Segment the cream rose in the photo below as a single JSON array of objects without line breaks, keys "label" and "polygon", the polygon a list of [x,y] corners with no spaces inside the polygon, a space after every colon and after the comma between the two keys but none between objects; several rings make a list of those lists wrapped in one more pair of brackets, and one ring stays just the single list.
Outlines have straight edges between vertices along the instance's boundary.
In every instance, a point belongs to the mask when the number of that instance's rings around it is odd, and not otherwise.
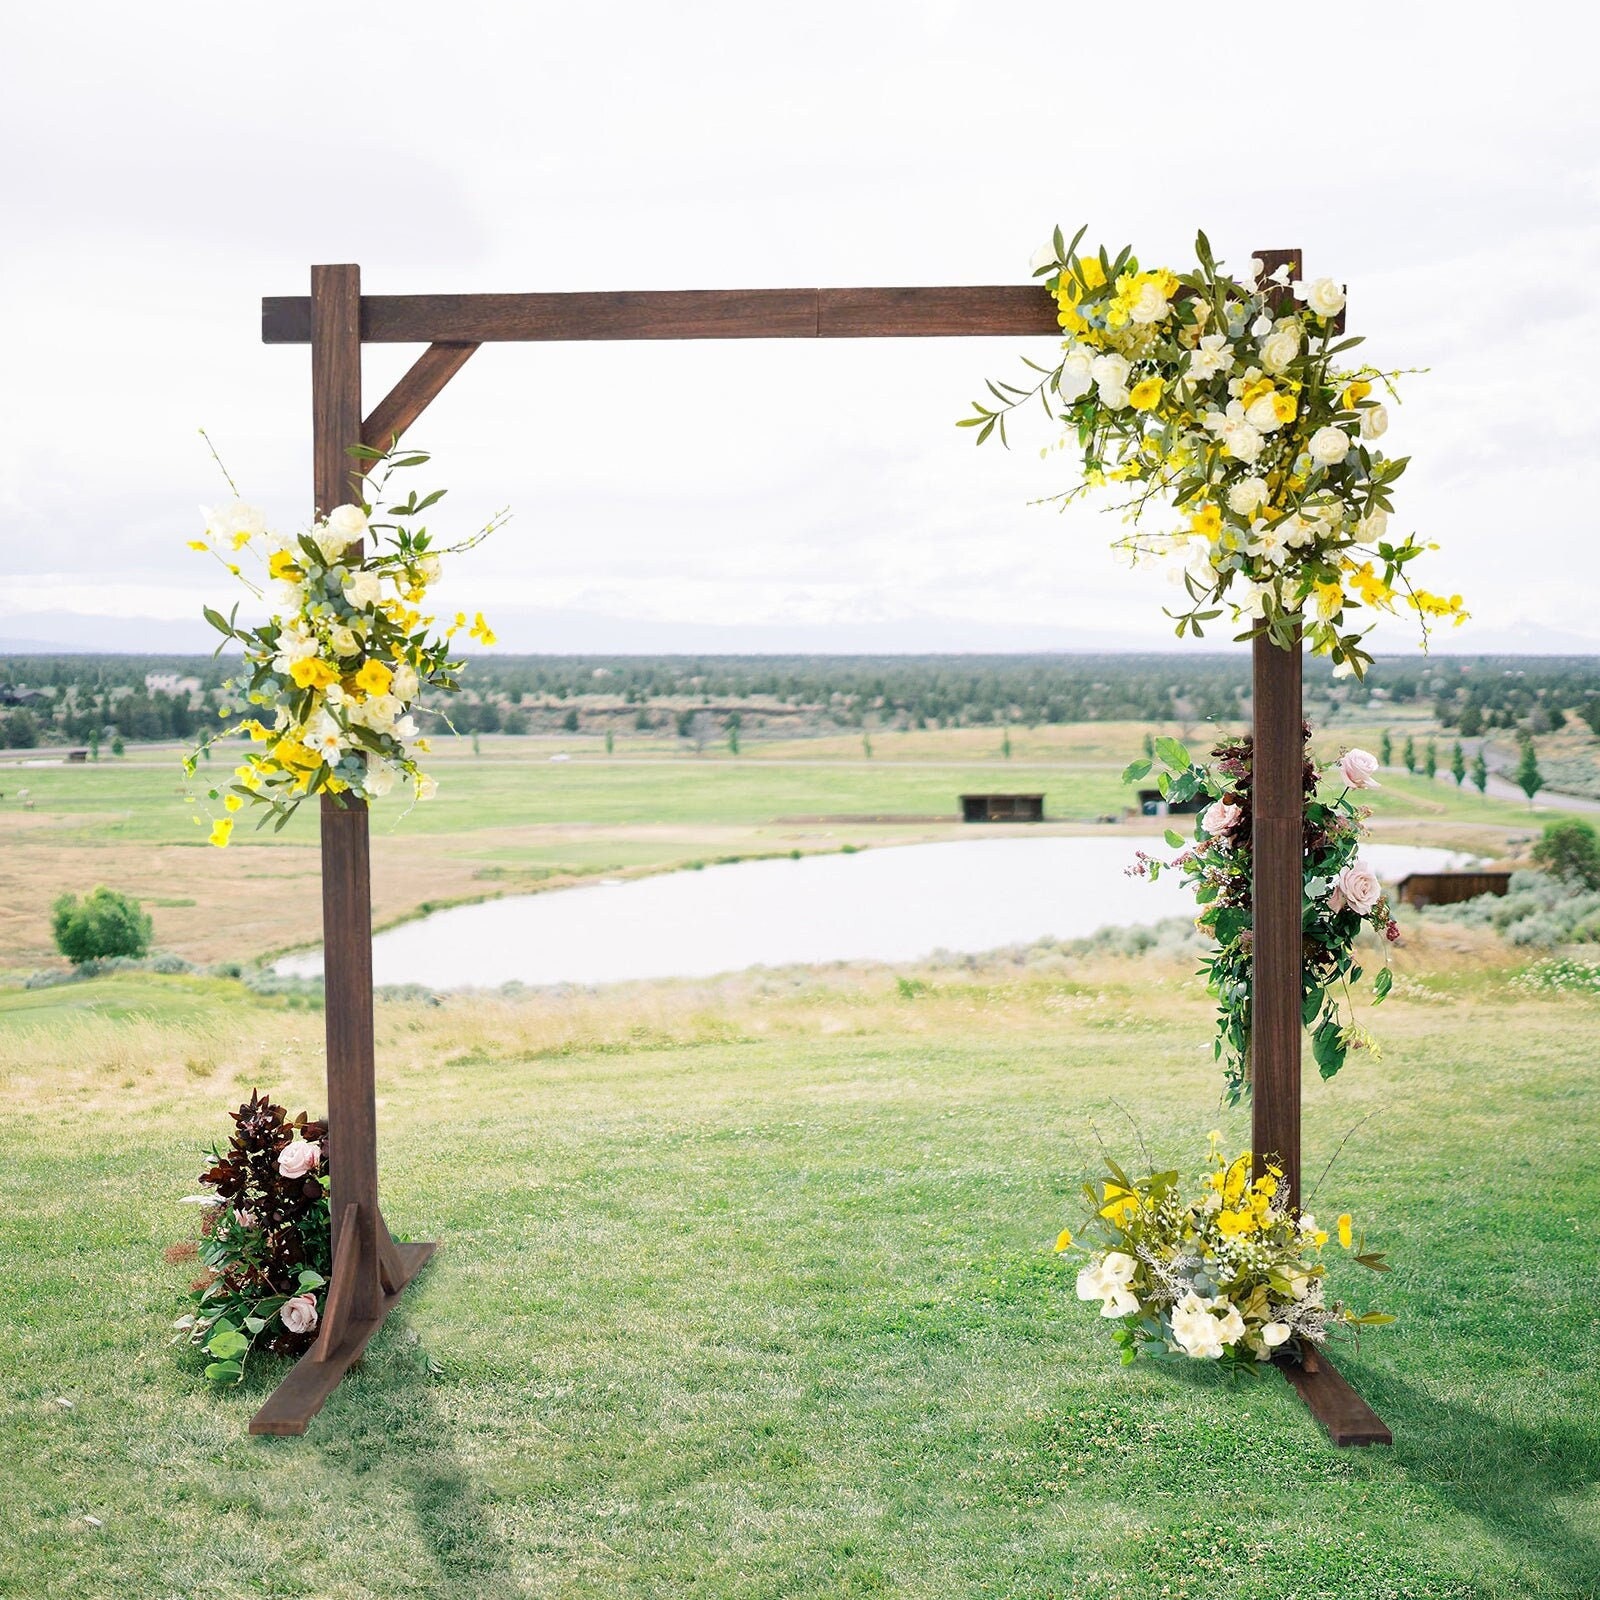
[{"label": "cream rose", "polygon": [[1372,911],[1383,894],[1378,879],[1369,866],[1358,858],[1340,872],[1336,881],[1336,893],[1342,896],[1344,904],[1360,915],[1365,915]]},{"label": "cream rose", "polygon": [[304,1177],[317,1169],[321,1159],[320,1143],[314,1141],[294,1140],[283,1148],[278,1154],[278,1166],[281,1177],[292,1180]]},{"label": "cream rose", "polygon": [[1263,434],[1268,434],[1277,430],[1282,425],[1275,408],[1273,395],[1263,395],[1254,401],[1245,412],[1246,421]]},{"label": "cream rose", "polygon": [[1261,343],[1260,350],[1262,365],[1267,372],[1277,375],[1282,374],[1298,355],[1300,347],[1300,326],[1297,320],[1286,320]]},{"label": "cream rose", "polygon": [[391,685],[392,692],[403,701],[409,701],[415,698],[420,684],[414,669],[408,665],[402,664],[394,669]]},{"label": "cream rose", "polygon": [[358,505],[344,504],[331,511],[326,520],[330,533],[342,537],[346,543],[363,536],[367,530],[368,521],[366,514]]},{"label": "cream rose", "polygon": [[1108,388],[1125,389],[1131,368],[1127,359],[1115,353],[1106,353],[1095,357],[1091,364],[1092,377],[1102,393]]},{"label": "cream rose", "polygon": [[1146,282],[1141,288],[1138,296],[1129,311],[1130,318],[1135,324],[1152,325],[1161,321],[1167,316],[1169,308],[1167,298],[1155,282]]},{"label": "cream rose", "polygon": [[1388,415],[1385,405],[1377,404],[1363,409],[1361,417],[1361,434],[1364,439],[1375,440],[1383,436],[1388,427]]},{"label": "cream rose", "polygon": [[1287,1341],[1291,1334],[1291,1329],[1287,1324],[1280,1322],[1272,1322],[1264,1325],[1259,1332],[1263,1343],[1269,1348],[1275,1348]]},{"label": "cream rose", "polygon": [[1374,543],[1382,541],[1386,535],[1388,513],[1381,509],[1375,509],[1359,521],[1356,532],[1363,542]]},{"label": "cream rose", "polygon": [[1265,480],[1252,476],[1237,480],[1228,490],[1227,501],[1230,509],[1237,515],[1252,517],[1268,500],[1268,491]]},{"label": "cream rose", "polygon": [[1313,460],[1320,466],[1334,466],[1344,461],[1350,449],[1352,441],[1349,436],[1336,426],[1329,425],[1316,430],[1309,442],[1309,450]]},{"label": "cream rose", "polygon": [[279,1314],[282,1324],[290,1333],[297,1334],[309,1333],[317,1327],[319,1318],[313,1294],[305,1293],[286,1300],[279,1308]]},{"label": "cream rose", "polygon": [[1216,333],[1201,336],[1199,345],[1190,358],[1187,376],[1196,380],[1206,380],[1231,365],[1232,353],[1225,334]]},{"label": "cream rose", "polygon": [[1064,403],[1070,404],[1086,395],[1094,384],[1093,366],[1094,360],[1090,352],[1081,347],[1075,347],[1065,356],[1057,382],[1059,395]]},{"label": "cream rose", "polygon": [[1346,306],[1346,297],[1342,289],[1332,278],[1324,277],[1315,281],[1304,289],[1304,301],[1318,317],[1329,318],[1337,316]]},{"label": "cream rose", "polygon": [[1374,780],[1374,776],[1380,765],[1376,757],[1361,748],[1352,748],[1339,759],[1339,768],[1344,779],[1350,787],[1360,789],[1380,786]]},{"label": "cream rose", "polygon": [[364,610],[374,607],[381,597],[381,580],[378,573],[363,569],[352,573],[346,580],[343,591],[346,599],[353,607]]}]

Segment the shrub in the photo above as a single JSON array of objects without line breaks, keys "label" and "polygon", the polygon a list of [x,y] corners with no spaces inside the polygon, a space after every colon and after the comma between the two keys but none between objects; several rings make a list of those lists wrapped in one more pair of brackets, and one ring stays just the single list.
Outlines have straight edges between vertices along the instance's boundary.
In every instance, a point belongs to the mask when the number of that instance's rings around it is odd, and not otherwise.
[{"label": "shrub", "polygon": [[1555,876],[1590,889],[1600,889],[1600,838],[1589,823],[1573,819],[1547,825],[1541,839],[1533,849],[1532,858],[1541,867]]},{"label": "shrub", "polygon": [[58,950],[76,964],[113,957],[142,957],[148,952],[152,931],[151,919],[134,899],[102,886],[98,887],[80,901],[76,895],[65,893],[54,904],[51,927]]},{"label": "shrub", "polygon": [[331,1270],[328,1185],[323,1158],[327,1123],[308,1119],[304,1111],[290,1119],[284,1108],[255,1092],[232,1116],[236,1129],[226,1152],[211,1150],[212,1164],[199,1179],[216,1193],[202,1198],[208,1207],[198,1254],[207,1272],[192,1292],[194,1310],[178,1319],[176,1341],[201,1347],[213,1358],[205,1372],[210,1381],[241,1382],[246,1355],[257,1343],[274,1352],[297,1356],[313,1344],[322,1308],[318,1296]]}]

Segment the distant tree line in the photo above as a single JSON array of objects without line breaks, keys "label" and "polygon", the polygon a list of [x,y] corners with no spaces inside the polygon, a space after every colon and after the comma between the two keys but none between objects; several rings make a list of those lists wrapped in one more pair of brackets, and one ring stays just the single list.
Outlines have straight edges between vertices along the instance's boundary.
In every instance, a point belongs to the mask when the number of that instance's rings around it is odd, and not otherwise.
[{"label": "distant tree line", "polygon": [[[509,656],[472,656],[463,677],[467,692],[448,707],[449,723],[461,734],[580,729],[598,705],[608,705],[607,727],[688,736],[695,709],[704,709],[722,735],[749,702],[804,714],[807,724],[843,728],[1032,725],[1111,720],[1160,721],[1192,726],[1236,720],[1248,713],[1250,667],[1243,653],[854,656]],[[0,657],[0,745],[188,738],[219,721],[228,659],[190,656],[67,655]],[[1451,733],[1470,739],[1500,727],[1541,735],[1576,717],[1600,734],[1600,660],[1588,657],[1407,657],[1381,657],[1366,682],[1334,681],[1322,660],[1306,661],[1307,708],[1314,719],[1333,705],[1381,716],[1384,705],[1426,707]],[[154,680],[193,682],[182,692],[150,686]],[[424,718],[435,731],[445,729],[442,706]]]}]

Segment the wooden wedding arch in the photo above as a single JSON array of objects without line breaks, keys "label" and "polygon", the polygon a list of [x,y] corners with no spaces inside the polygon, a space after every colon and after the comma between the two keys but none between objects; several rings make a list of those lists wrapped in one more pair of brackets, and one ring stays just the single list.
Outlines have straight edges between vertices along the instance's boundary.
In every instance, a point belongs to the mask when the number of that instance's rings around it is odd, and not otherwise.
[{"label": "wooden wedding arch", "polygon": [[[409,428],[482,343],[670,339],[1061,336],[1052,299],[1037,285],[994,286],[363,296],[358,265],[312,266],[309,296],[267,297],[262,302],[263,342],[311,348],[314,505],[319,515],[355,498],[361,471],[348,452],[357,443],[384,449]],[[301,1435],[436,1246],[394,1242],[378,1205],[368,814],[360,800],[341,805],[324,795],[321,810],[329,1150],[333,1263],[320,1336],[251,1420],[252,1434]],[[1302,656],[1258,637],[1253,646],[1254,807],[1253,880],[1255,949],[1253,1149],[1279,1158],[1291,1202],[1299,1199],[1301,1158]],[[1324,1357],[1282,1369],[1338,1445],[1390,1442],[1389,1431]],[[361,348],[364,343],[422,343],[428,347],[389,393],[362,418]],[[1299,250],[1258,251],[1268,273],[1285,264],[1299,278]]]}]

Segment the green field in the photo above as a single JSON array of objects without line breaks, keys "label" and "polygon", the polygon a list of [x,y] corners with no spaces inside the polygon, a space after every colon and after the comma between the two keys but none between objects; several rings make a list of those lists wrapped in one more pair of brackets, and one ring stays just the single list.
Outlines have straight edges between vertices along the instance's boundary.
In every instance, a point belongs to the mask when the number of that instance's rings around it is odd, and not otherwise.
[{"label": "green field", "polygon": [[162,1249],[190,1235],[197,1154],[250,1084],[319,1107],[320,1017],[255,1001],[229,983],[134,976],[0,998],[6,1472],[0,1478],[0,1594],[34,1597],[703,1596],[1352,1597],[1575,1597],[1600,1592],[1600,1384],[1594,1365],[1600,1094],[1593,1001],[1523,999],[1474,965],[1405,985],[1383,1019],[1389,1057],[1307,1090],[1308,1173],[1360,1122],[1316,1205],[1356,1211],[1396,1263],[1392,1277],[1340,1283],[1402,1317],[1343,1363],[1396,1431],[1393,1450],[1335,1452],[1278,1378],[1231,1388],[1209,1370],[1121,1369],[1093,1311],[1077,1304],[1049,1246],[1096,1161],[1090,1118],[1119,1151],[1132,1146],[1124,1106],[1161,1161],[1193,1158],[1214,1122],[1240,1143],[1245,1119],[1217,1113],[1202,1001],[1181,969],[1103,958],[1032,971],[930,972],[911,998],[883,970],[649,987],[522,1003],[379,1006],[385,1209],[398,1233],[443,1241],[439,1255],[304,1440],[249,1439],[244,1424],[279,1369],[264,1360],[241,1391],[209,1392],[194,1357],[163,1343],[190,1266],[164,1264]]}]

